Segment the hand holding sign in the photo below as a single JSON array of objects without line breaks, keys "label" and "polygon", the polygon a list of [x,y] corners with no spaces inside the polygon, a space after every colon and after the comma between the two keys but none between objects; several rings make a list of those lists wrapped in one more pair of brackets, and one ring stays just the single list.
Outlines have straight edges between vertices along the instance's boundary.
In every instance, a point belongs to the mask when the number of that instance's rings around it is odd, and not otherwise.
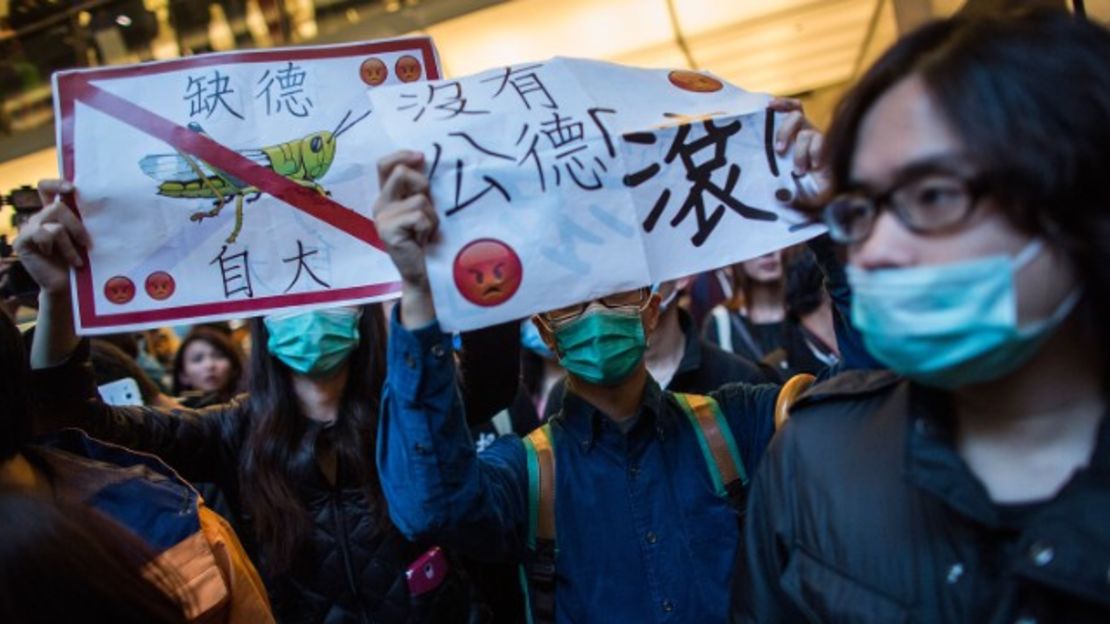
[{"label": "hand holding sign", "polygon": [[[424,153],[428,188],[439,218],[437,243],[427,248],[428,274],[441,325],[450,330],[470,329],[729,264],[805,240],[823,231],[788,208],[801,191],[798,175],[808,172],[819,144],[795,103],[748,93],[708,75],[689,71],[644,70],[575,59],[556,59],[493,70],[465,78],[372,90],[370,95],[376,132],[397,147],[418,148]],[[774,139],[798,142],[803,158],[792,164]]]},{"label": "hand holding sign", "polygon": [[90,243],[89,234],[82,223],[65,203],[64,196],[73,194],[72,184],[61,180],[51,179],[40,182],[39,193],[45,207],[31,218],[23,227],[14,244],[14,249],[29,274],[45,293],[52,296],[68,296],[70,287],[69,274],[71,267],[79,268],[84,266],[83,256]]},{"label": "hand holding sign", "polygon": [[435,317],[426,271],[425,250],[435,234],[439,221],[428,194],[428,180],[424,172],[424,156],[418,152],[398,151],[385,157],[378,162],[378,175],[381,191],[374,204],[373,215],[380,235],[393,262],[402,278],[402,320],[405,326],[413,329],[425,326]]}]

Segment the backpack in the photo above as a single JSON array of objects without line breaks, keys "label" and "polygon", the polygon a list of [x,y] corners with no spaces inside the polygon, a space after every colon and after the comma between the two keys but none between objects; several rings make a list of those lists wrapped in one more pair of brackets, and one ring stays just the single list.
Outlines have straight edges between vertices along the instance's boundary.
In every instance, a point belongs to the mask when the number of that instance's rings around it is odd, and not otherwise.
[{"label": "backpack", "polygon": [[[520,580],[525,600],[526,621],[530,624],[548,624],[554,622],[555,602],[554,598],[556,547],[555,508],[555,463],[552,433],[548,422],[523,439],[526,455],[528,479],[528,516],[527,547],[529,555],[520,568]],[[738,448],[729,426],[716,401],[710,397],[701,395],[672,393],[694,428],[717,495],[727,499],[733,508],[742,512],[748,479]]]}]

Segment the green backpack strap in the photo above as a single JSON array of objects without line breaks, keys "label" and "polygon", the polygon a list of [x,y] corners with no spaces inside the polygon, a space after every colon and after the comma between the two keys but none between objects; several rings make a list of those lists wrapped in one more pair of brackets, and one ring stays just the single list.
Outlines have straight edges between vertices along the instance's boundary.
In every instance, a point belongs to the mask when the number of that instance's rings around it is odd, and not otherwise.
[{"label": "green backpack strap", "polygon": [[555,562],[556,552],[555,506],[555,464],[552,432],[549,424],[545,424],[523,439],[528,475],[528,512],[527,547],[531,556],[520,566],[520,578],[525,600],[527,624],[554,624],[554,613]]},{"label": "green backpack strap", "polygon": [[741,505],[748,478],[739,450],[727,421],[724,417],[716,400],[708,396],[678,393],[673,393],[676,401],[686,414],[694,428],[715,489],[718,495],[728,499],[736,505]]}]

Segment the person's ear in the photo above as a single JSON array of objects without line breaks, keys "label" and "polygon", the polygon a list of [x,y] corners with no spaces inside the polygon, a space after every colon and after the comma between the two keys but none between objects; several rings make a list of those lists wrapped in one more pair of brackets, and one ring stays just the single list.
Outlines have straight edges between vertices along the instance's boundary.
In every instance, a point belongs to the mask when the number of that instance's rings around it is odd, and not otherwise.
[{"label": "person's ear", "polygon": [[658,293],[652,293],[648,302],[645,308],[641,313],[641,317],[644,327],[645,337],[649,338],[654,332],[658,325],[660,314],[660,297]]},{"label": "person's ear", "polygon": [[531,319],[531,321],[537,329],[541,338],[548,349],[558,357],[562,356],[556,344],[553,332],[545,321],[538,315],[534,315]]}]

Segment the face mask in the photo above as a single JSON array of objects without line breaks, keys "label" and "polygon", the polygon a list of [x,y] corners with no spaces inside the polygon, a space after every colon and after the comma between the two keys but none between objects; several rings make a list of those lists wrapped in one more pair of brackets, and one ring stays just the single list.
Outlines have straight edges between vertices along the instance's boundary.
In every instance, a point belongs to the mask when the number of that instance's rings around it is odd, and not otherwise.
[{"label": "face mask", "polygon": [[538,330],[533,322],[529,319],[525,319],[520,326],[520,334],[522,346],[537,355],[548,360],[555,360],[556,356],[547,346],[542,339]]},{"label": "face mask", "polygon": [[862,333],[868,352],[895,372],[924,385],[949,389],[990,381],[1007,375],[1029,360],[1048,336],[1070,313],[1080,298],[1080,291],[1071,292],[1048,318],[1018,328],[1015,275],[1042,250],[1042,242],[1033,241],[1015,257],[994,256],[966,262],[901,269],[867,271],[848,266],[848,276],[852,289],[852,323]]},{"label": "face mask", "polygon": [[275,315],[263,319],[269,334],[267,350],[294,371],[312,377],[320,378],[328,376],[338,370],[358,344],[360,337],[358,326],[362,311],[348,308],[335,308],[304,313]]},{"label": "face mask", "polygon": [[554,330],[555,341],[560,354],[560,364],[570,373],[590,383],[610,386],[615,385],[627,378],[642,360],[646,344],[643,325],[638,311],[623,312],[607,309],[596,309],[585,313],[580,317]]}]

